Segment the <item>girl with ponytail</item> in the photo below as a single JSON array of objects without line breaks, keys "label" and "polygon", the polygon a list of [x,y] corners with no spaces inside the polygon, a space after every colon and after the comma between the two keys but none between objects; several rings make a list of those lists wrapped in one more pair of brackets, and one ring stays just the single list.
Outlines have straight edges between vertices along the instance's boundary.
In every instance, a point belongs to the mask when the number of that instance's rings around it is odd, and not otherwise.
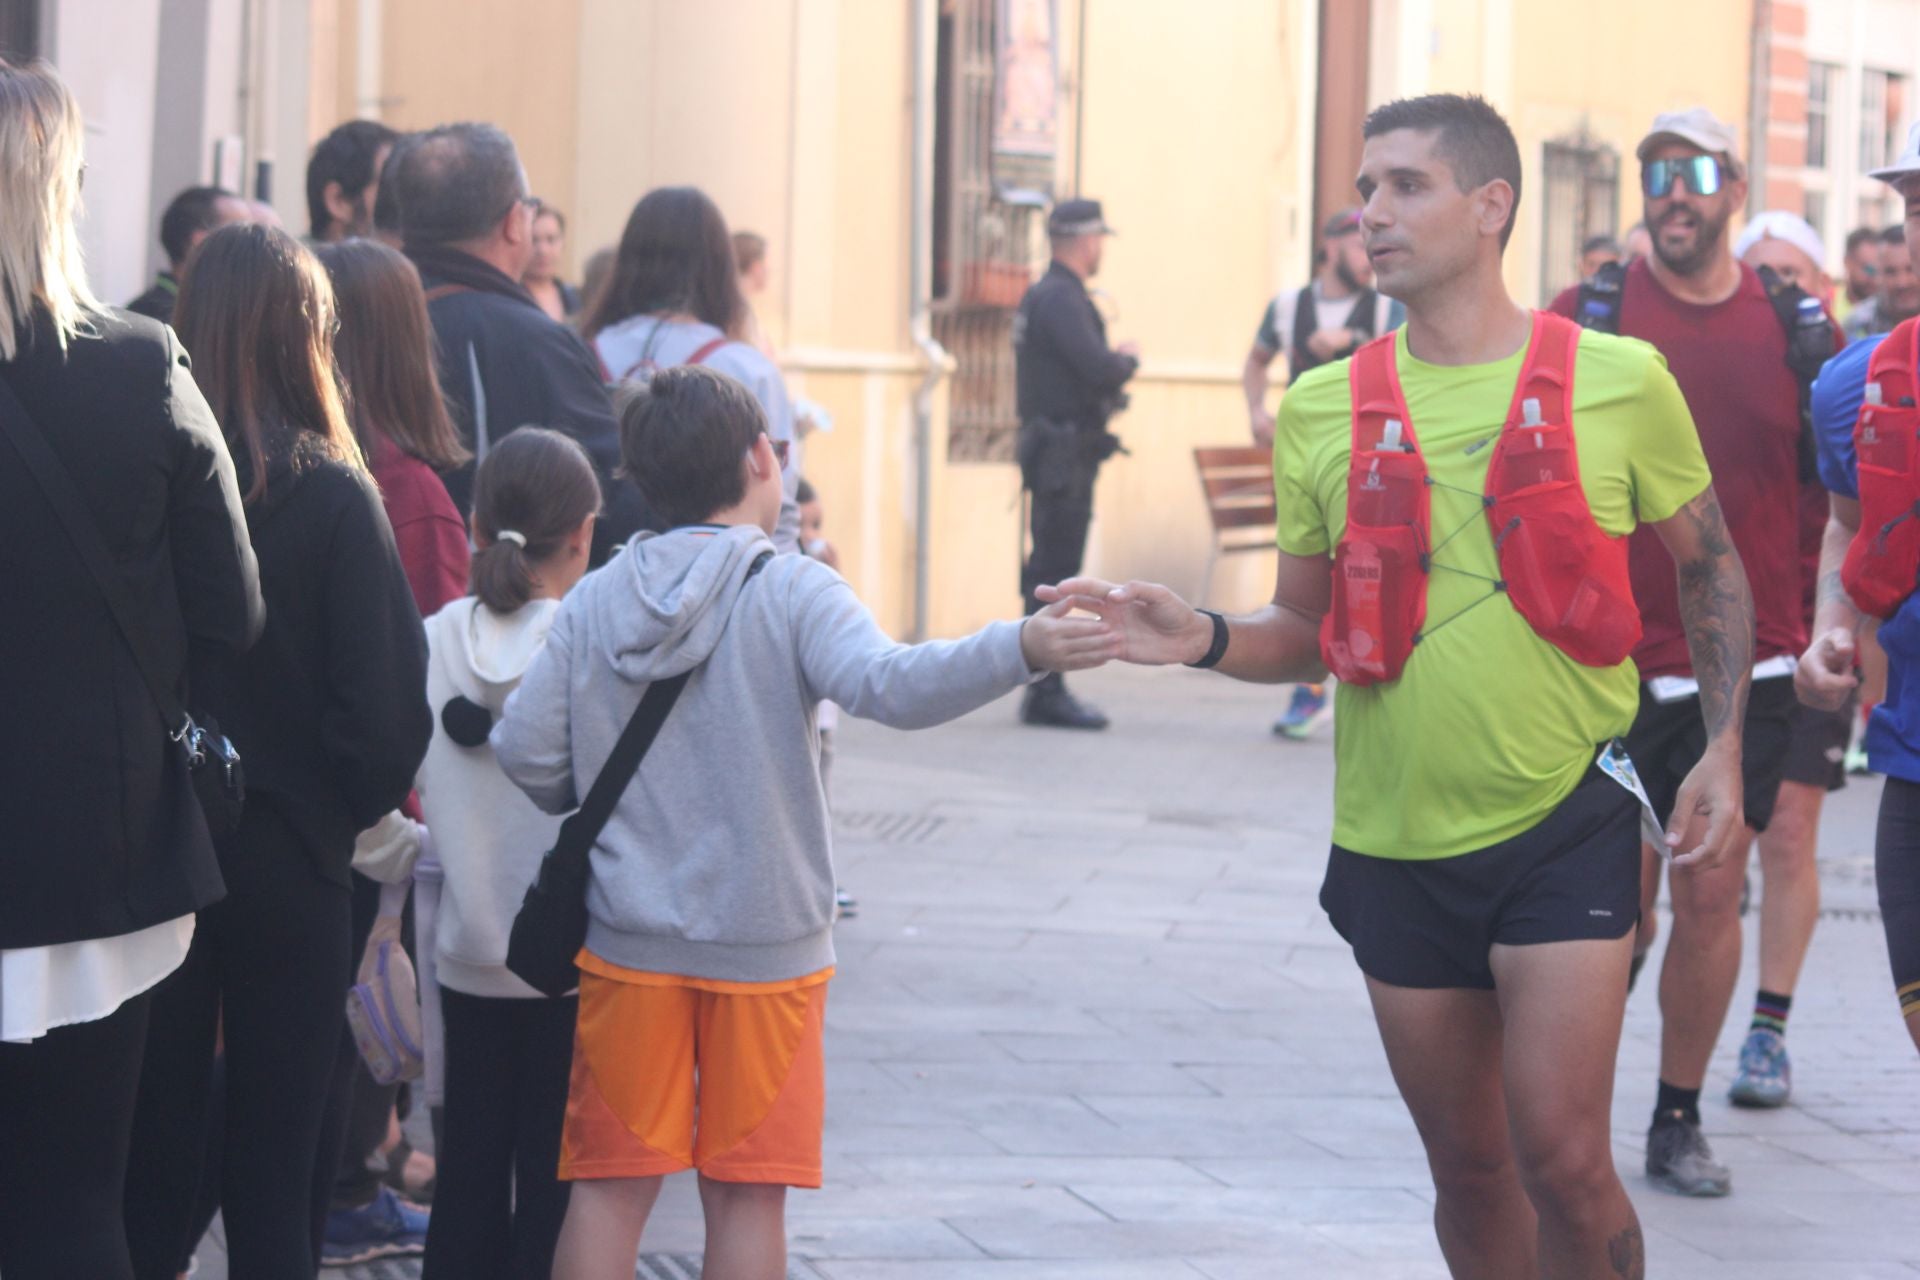
[{"label": "girl with ponytail", "polygon": [[566,1208],[568,1187],[557,1176],[578,997],[543,998],[506,970],[504,961],[513,917],[561,823],[542,812],[501,772],[487,741],[491,726],[545,640],[562,598],[586,571],[601,494],[592,465],[577,443],[555,431],[529,426],[496,441],[476,471],[470,595],[448,605],[427,621],[429,651],[428,698],[438,723],[416,786],[445,880],[432,941],[445,1031],[444,1133],[424,1271],[428,1278],[546,1277]]}]

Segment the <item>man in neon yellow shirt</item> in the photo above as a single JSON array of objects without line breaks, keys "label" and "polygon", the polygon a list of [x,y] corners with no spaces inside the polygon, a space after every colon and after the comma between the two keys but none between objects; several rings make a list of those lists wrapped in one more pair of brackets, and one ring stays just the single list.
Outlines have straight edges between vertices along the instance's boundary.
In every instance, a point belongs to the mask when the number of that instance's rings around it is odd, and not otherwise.
[{"label": "man in neon yellow shirt", "polygon": [[[1436,1232],[1454,1275],[1482,1280],[1645,1276],[1644,1240],[1611,1158],[1610,1102],[1639,894],[1640,800],[1630,767],[1603,747],[1630,727],[1639,701],[1633,665],[1585,666],[1537,634],[1508,597],[1481,495],[1537,319],[1507,296],[1499,265],[1522,185],[1518,149],[1504,120],[1481,99],[1442,95],[1387,104],[1369,116],[1359,186],[1365,235],[1381,288],[1408,306],[1392,355],[1432,484],[1425,626],[1397,680],[1339,687],[1334,843],[1322,900],[1365,974],[1389,1061],[1427,1150],[1437,1189]],[[1574,366],[1572,413],[1580,480],[1594,522],[1609,536],[1652,523],[1672,552],[1711,745],[1684,785],[1663,843],[1678,867],[1716,865],[1743,839],[1740,736],[1750,665],[1753,607],[1685,404],[1657,351],[1641,343],[1583,332]],[[1213,666],[1241,680],[1316,680],[1325,671],[1318,632],[1332,600],[1329,554],[1344,534],[1352,427],[1349,361],[1309,373],[1282,400],[1275,454],[1281,556],[1273,604],[1231,621],[1192,608],[1159,585],[1072,579],[1042,597],[1073,597],[1108,619],[1129,661]]]}]

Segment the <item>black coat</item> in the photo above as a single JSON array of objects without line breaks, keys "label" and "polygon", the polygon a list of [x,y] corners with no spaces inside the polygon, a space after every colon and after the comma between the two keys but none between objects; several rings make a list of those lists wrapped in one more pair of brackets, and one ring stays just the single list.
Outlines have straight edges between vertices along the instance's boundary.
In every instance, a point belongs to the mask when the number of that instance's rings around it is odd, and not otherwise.
[{"label": "black coat", "polygon": [[519,283],[470,254],[443,247],[408,247],[427,291],[441,385],[451,415],[476,460],[442,476],[461,514],[470,516],[473,470],[491,443],[521,426],[544,426],[568,435],[581,444],[597,470],[605,499],[594,542],[595,564],[639,529],[651,527],[640,492],[630,481],[614,478],[621,460],[618,432],[609,396],[597,359],[573,330],[551,319]]},{"label": "black coat", "polygon": [[1071,423],[1086,430],[1104,427],[1117,394],[1138,368],[1138,359],[1108,349],[1105,326],[1080,276],[1056,261],[1022,298],[1014,323],[1017,411],[1022,422],[1041,420]]},{"label": "black coat", "polygon": [[[213,851],[180,755],[101,594],[46,497],[11,447],[0,442],[0,572],[9,622],[0,627],[0,949],[49,945],[127,933],[195,911],[223,893]],[[152,630],[151,656],[190,707],[202,705],[186,688],[187,660],[242,650],[258,633],[263,615],[255,566],[229,452],[172,333],[151,320],[115,313],[95,320],[95,334],[74,338],[63,356],[44,315],[1,373],[72,476]]]},{"label": "black coat", "polygon": [[[249,810],[270,806],[282,823],[245,823],[222,857],[306,858],[320,876],[346,887],[355,837],[406,799],[432,732],[425,690],[427,653],[424,632],[378,491],[368,474],[321,455],[310,445],[270,466],[268,491],[248,505],[248,517],[269,619],[258,643],[241,659],[195,675],[199,696],[243,756]],[[256,832],[296,832],[300,849],[256,849],[247,844]],[[242,455],[238,463],[243,482],[251,481],[251,463]]]},{"label": "black coat", "polygon": [[177,279],[171,272],[162,271],[148,290],[127,304],[126,310],[154,319],[166,324],[172,323],[179,291]]}]

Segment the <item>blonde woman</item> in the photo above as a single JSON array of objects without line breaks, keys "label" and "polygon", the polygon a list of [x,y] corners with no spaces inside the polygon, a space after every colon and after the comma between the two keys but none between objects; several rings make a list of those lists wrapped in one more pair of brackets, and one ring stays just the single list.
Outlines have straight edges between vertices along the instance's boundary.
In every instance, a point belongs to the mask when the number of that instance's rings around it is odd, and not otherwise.
[{"label": "blonde woman", "polygon": [[243,650],[259,632],[263,610],[233,465],[219,429],[172,334],[157,322],[101,308],[88,289],[75,230],[83,166],[81,117],[74,98],[50,65],[0,63],[0,548],[11,624],[0,628],[0,709],[9,729],[0,764],[0,1134],[0,1272],[10,1280],[131,1278],[121,1202],[151,988],[180,966],[190,947],[197,911],[222,896],[222,879],[181,751],[81,547],[89,538],[142,633],[142,659],[177,697],[185,692],[189,653]]}]

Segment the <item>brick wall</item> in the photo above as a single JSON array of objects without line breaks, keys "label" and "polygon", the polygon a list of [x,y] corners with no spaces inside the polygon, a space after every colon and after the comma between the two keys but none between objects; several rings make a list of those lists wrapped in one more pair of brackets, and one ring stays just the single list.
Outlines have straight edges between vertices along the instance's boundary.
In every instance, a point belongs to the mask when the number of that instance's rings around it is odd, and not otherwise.
[{"label": "brick wall", "polygon": [[1763,120],[1756,109],[1756,123],[1764,123],[1764,134],[1750,145],[1751,154],[1765,156],[1758,208],[1800,210],[1804,203],[1804,185],[1801,174],[1807,151],[1808,60],[1805,43],[1807,20],[1805,0],[1758,0],[1755,16],[1757,27],[1756,56],[1765,60],[1756,70],[1756,104],[1764,91],[1765,111]]}]

